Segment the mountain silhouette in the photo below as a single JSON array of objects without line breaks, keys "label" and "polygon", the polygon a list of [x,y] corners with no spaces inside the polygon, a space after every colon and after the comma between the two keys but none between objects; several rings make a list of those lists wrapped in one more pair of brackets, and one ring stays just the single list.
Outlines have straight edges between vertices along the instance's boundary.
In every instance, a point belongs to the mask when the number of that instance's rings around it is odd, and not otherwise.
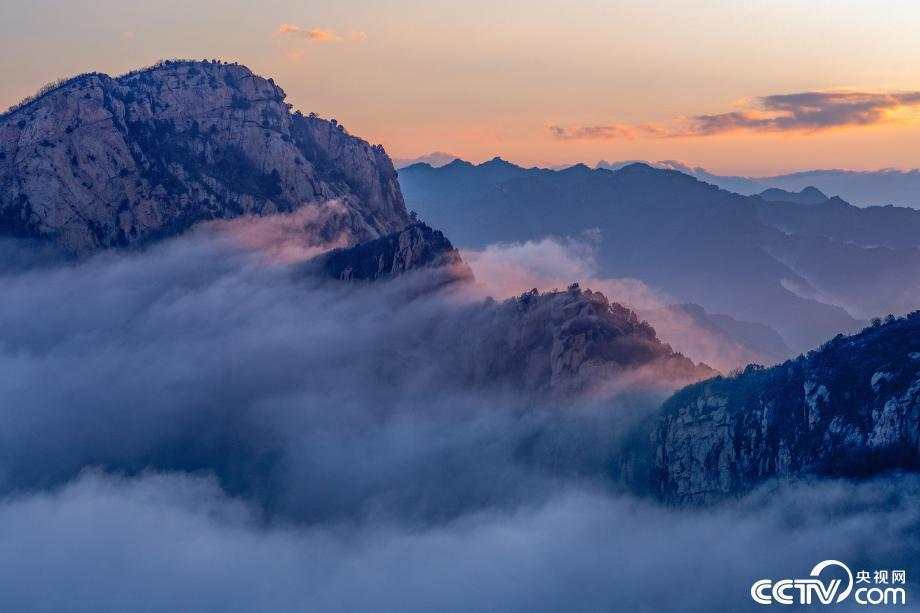
[{"label": "mountain silhouette", "polygon": [[779,331],[790,348],[803,351],[840,332],[856,330],[864,319],[875,315],[910,311],[920,303],[920,212],[908,208],[888,207],[857,208],[836,197],[819,204],[772,202],[728,192],[683,173],[633,162],[613,171],[577,165],[560,171],[519,167],[498,159],[478,165],[458,160],[439,169],[423,164],[407,167],[398,173],[407,204],[461,247],[479,247],[496,242],[523,241],[553,235],[577,236],[588,230],[598,230],[597,260],[602,274],[612,277],[635,277],[662,289],[681,301],[697,303],[709,311],[767,325]]},{"label": "mountain silhouette", "polygon": [[[812,187],[826,194],[835,194],[859,207],[894,205],[920,209],[920,169],[905,170],[887,169],[872,171],[862,171],[835,169],[810,170],[770,176],[754,177],[723,175],[711,172],[701,167],[694,167],[672,159],[658,162],[645,162],[660,168],[677,170],[724,189],[744,195],[755,195],[772,188],[795,192]],[[602,160],[595,167],[615,170],[630,162],[609,162]]]}]

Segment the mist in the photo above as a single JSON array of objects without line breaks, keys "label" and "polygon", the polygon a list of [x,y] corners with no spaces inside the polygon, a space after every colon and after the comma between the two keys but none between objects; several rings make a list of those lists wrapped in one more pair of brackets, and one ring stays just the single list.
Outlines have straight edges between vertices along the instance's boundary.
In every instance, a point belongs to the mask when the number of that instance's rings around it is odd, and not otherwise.
[{"label": "mist", "polygon": [[511,297],[533,288],[545,291],[562,288],[574,282],[603,293],[610,299],[632,309],[655,328],[659,338],[670,345],[676,351],[725,373],[752,363],[773,364],[779,356],[761,352],[698,322],[686,312],[670,307],[681,302],[660,289],[633,278],[607,278],[599,275],[596,258],[599,235],[589,232],[577,237],[549,237],[532,241],[492,244],[481,250],[463,250],[463,257],[473,270],[479,292],[501,298]]},{"label": "mist", "polygon": [[487,610],[668,611],[756,610],[747,591],[759,577],[803,577],[819,559],[834,558],[848,561],[852,568],[908,568],[917,546],[919,481],[913,477],[854,484],[843,482],[807,483],[785,488],[765,488],[736,503],[710,510],[671,510],[625,496],[581,489],[557,491],[548,501],[507,511],[487,509],[439,526],[412,529],[370,519],[357,526],[332,522],[311,526],[292,524],[264,525],[250,506],[225,494],[211,478],[176,474],[145,474],[131,479],[88,472],[64,488],[8,500],[0,506],[0,601],[5,609],[97,611],[194,609],[198,610],[447,611]]},{"label": "mist", "polygon": [[311,279],[298,266],[278,262],[229,233],[209,228],[139,253],[99,255],[86,262],[41,266],[2,276],[0,367],[0,492],[13,492],[61,485],[91,466],[133,474],[146,469],[213,473],[226,491],[256,501],[265,514],[306,522],[384,512],[403,518],[437,522],[480,507],[510,505],[544,490],[545,481],[571,477],[605,480],[608,462],[626,425],[648,413],[666,396],[666,387],[650,395],[625,394],[610,381],[601,396],[562,401],[535,389],[523,389],[497,362],[499,338],[508,325],[500,309],[465,286],[440,292],[429,291],[426,272],[371,286]]},{"label": "mist", "polygon": [[138,252],[101,254],[84,261],[64,261],[17,244],[21,265],[0,270],[0,523],[0,604],[3,610],[500,610],[738,610],[748,606],[750,582],[763,576],[802,576],[819,560],[835,556],[853,563],[898,568],[916,551],[920,484],[915,477],[894,476],[867,483],[823,482],[764,487],[746,498],[709,509],[672,509],[624,492],[611,476],[620,443],[635,422],[653,413],[664,396],[603,385],[604,394],[566,400],[518,386],[483,359],[505,323],[495,302],[482,299],[496,287],[462,285],[433,291],[424,271],[381,284],[347,284],[311,278],[297,263],[313,251],[275,248],[258,227],[207,227]]}]

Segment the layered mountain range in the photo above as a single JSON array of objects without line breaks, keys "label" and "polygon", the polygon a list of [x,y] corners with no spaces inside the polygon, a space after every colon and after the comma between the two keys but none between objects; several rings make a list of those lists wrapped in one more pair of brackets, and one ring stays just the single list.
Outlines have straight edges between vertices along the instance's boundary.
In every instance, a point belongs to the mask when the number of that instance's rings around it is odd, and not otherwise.
[{"label": "layered mountain range", "polygon": [[[434,273],[437,287],[469,280],[469,272],[448,236],[467,246],[600,229],[600,260],[606,275],[638,277],[694,303],[670,307],[729,336],[778,354],[858,325],[857,315],[886,308],[896,312],[914,304],[920,265],[920,214],[900,209],[859,209],[814,191],[743,197],[679,173],[634,163],[615,172],[578,166],[560,172],[520,168],[497,159],[477,167],[457,160],[438,170],[424,164],[407,168],[400,179],[411,204],[446,235],[408,214],[394,168],[383,149],[350,135],[337,123],[291,111],[279,86],[234,63],[175,61],[115,78],[93,72],[55,85],[0,116],[0,235],[56,246],[71,257],[89,257],[101,250],[130,250],[180,234],[202,221],[318,212],[303,223],[304,240],[312,246],[336,237],[335,247],[296,268],[342,288]],[[529,292],[504,302],[487,300],[463,306],[455,347],[443,348],[453,372],[463,384],[566,402],[633,380],[667,389],[708,378],[677,393],[654,416],[633,432],[628,445],[609,462],[621,480],[635,488],[673,502],[703,502],[742,493],[766,479],[807,474],[864,475],[894,468],[917,469],[920,404],[920,315],[889,320],[852,337],[837,336],[821,349],[769,369],[752,366],[737,376],[713,379],[714,371],[672,350],[634,311],[574,284],[561,292]],[[702,307],[746,317],[712,316]],[[324,216],[333,201],[336,215]]]},{"label": "layered mountain range", "polygon": [[[726,190],[745,195],[757,195],[770,190],[793,193],[817,191],[835,194],[860,207],[892,205],[920,209],[920,169],[905,170],[887,169],[872,171],[863,171],[832,169],[809,170],[777,175],[753,177],[717,174],[699,166],[694,166],[675,160],[649,161],[636,159],[620,161],[599,160],[593,168],[616,170],[635,163],[641,163],[661,169],[678,171]],[[422,162],[435,167],[446,165],[461,157],[448,153],[439,151],[412,158],[405,158],[394,160],[397,171]],[[563,170],[573,165],[564,164],[547,167],[553,170]]]},{"label": "layered mountain range", "polygon": [[560,171],[521,168],[497,158],[477,166],[458,160],[437,169],[423,163],[400,170],[400,180],[408,205],[443,230],[461,247],[480,247],[495,242],[524,241],[551,235],[577,236],[591,230],[596,238],[599,273],[608,277],[635,277],[670,294],[678,302],[694,302],[709,311],[773,327],[794,351],[803,351],[838,333],[858,329],[867,317],[910,311],[920,303],[920,211],[894,207],[857,208],[833,196],[822,201],[773,201],[777,193],[748,197],[735,194],[676,171],[632,163],[615,171],[576,166]]},{"label": "layered mountain range", "polygon": [[[659,168],[679,171],[726,190],[745,195],[755,195],[770,189],[797,192],[811,188],[837,195],[861,207],[892,205],[920,209],[920,169],[905,170],[885,169],[874,171],[861,171],[834,169],[817,169],[763,177],[738,176],[717,174],[698,166],[692,166],[675,160],[665,160],[656,162],[642,162]],[[616,170],[639,160],[613,162],[601,160],[595,167]]]}]

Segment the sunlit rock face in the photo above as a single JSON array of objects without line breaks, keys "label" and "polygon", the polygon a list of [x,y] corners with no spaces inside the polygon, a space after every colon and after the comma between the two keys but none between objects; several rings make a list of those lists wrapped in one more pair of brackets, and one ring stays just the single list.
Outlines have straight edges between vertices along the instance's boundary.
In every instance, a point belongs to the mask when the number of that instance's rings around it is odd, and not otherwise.
[{"label": "sunlit rock face", "polygon": [[865,476],[893,469],[916,470],[920,465],[920,311],[906,317],[869,328],[851,337],[839,336],[813,352],[770,369],[751,367],[736,377],[714,379],[689,387],[675,394],[663,407],[661,415],[635,439],[635,451],[620,467],[628,480],[671,502],[706,502],[746,492],[756,484],[770,478],[791,478],[806,475],[841,476]]},{"label": "sunlit rock face", "polygon": [[283,89],[238,64],[172,61],[117,78],[96,72],[71,79],[0,117],[0,230],[3,234],[46,239],[78,255],[103,248],[133,246],[180,232],[198,221],[286,212],[336,199],[346,206],[354,244],[402,229],[409,222],[393,165],[382,148],[351,136],[336,122],[290,112]]}]

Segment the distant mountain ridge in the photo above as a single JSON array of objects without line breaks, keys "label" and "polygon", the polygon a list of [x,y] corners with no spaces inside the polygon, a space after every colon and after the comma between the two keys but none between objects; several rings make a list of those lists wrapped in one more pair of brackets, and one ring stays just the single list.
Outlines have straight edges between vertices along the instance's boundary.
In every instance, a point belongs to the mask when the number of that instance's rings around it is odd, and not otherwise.
[{"label": "distant mountain ridge", "polygon": [[709,313],[699,305],[690,303],[670,305],[659,309],[639,311],[639,315],[653,325],[655,329],[675,350],[703,361],[728,373],[733,368],[751,363],[774,364],[783,361],[793,354],[780,335],[770,327],[762,324],[741,321],[724,314]]},{"label": "distant mountain ridge", "polygon": [[770,188],[758,194],[760,198],[769,202],[788,202],[800,204],[820,204],[827,201],[829,197],[813,186],[809,186],[797,192],[792,192],[777,188]]},{"label": "distant mountain ridge", "polygon": [[428,154],[413,158],[397,158],[393,160],[394,165],[398,170],[418,163],[426,163],[434,167],[439,167],[445,165],[460,157],[455,155],[441,151],[437,151]]},{"label": "distant mountain ridge", "polygon": [[627,162],[609,162],[602,160],[595,164],[597,168],[615,170],[630,163],[638,161],[658,168],[677,170],[724,189],[744,195],[754,195],[773,188],[794,192],[813,187],[825,193],[838,196],[860,207],[893,205],[920,209],[920,169],[905,170],[885,169],[874,171],[860,171],[833,169],[802,171],[772,176],[752,177],[715,174],[701,167],[695,167],[673,160],[654,162],[639,160]]},{"label": "distant mountain ridge", "polygon": [[456,245],[474,248],[497,242],[525,241],[550,235],[577,236],[587,230],[598,229],[597,259],[601,274],[612,277],[634,277],[661,288],[681,301],[697,303],[710,312],[727,314],[737,319],[765,324],[779,331],[792,350],[802,351],[839,332],[856,330],[861,318],[913,310],[920,302],[920,211],[896,207],[857,208],[836,197],[819,204],[767,201],[722,190],[679,171],[632,163],[613,171],[577,165],[558,171],[519,167],[497,157],[478,166],[458,159],[438,169],[422,163],[400,170],[400,181],[408,206],[448,234]]}]

